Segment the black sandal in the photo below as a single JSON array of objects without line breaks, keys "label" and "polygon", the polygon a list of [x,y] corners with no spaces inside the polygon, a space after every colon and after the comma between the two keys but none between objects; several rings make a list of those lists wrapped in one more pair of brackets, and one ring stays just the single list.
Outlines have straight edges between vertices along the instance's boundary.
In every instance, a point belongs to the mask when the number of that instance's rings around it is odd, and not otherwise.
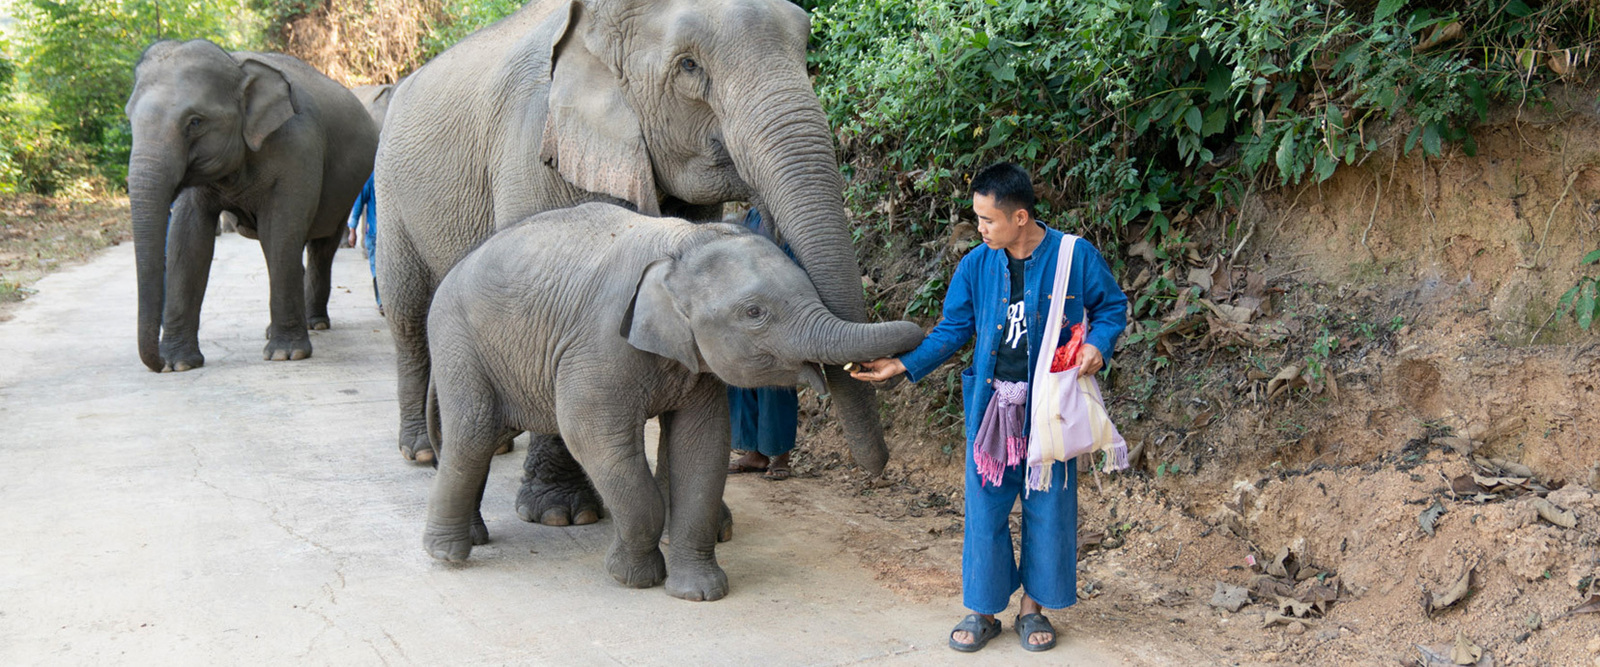
[{"label": "black sandal", "polygon": [[[978,614],[972,614],[967,616],[956,626],[952,629],[949,644],[950,648],[964,652],[974,652],[984,648],[988,641],[999,635],[1001,631],[1001,622],[997,619],[990,619],[986,620]],[[953,634],[959,631],[967,631],[975,638],[971,643],[960,643],[954,639]]]},{"label": "black sandal", "polygon": [[[1056,630],[1047,618],[1039,613],[1018,615],[1014,626],[1020,637],[1020,641],[1023,648],[1031,652],[1040,652],[1050,650],[1056,646]],[[1046,633],[1050,634],[1050,640],[1043,644],[1033,644],[1028,640],[1034,633]]]}]

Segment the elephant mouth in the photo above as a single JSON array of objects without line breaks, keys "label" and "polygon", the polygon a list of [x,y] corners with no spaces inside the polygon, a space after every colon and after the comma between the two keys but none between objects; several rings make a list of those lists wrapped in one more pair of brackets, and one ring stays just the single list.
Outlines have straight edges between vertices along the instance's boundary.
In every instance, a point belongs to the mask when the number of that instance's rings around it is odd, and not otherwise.
[{"label": "elephant mouth", "polygon": [[807,385],[821,397],[828,397],[828,390],[822,368],[818,363],[806,362],[801,365],[798,375],[798,383]]}]

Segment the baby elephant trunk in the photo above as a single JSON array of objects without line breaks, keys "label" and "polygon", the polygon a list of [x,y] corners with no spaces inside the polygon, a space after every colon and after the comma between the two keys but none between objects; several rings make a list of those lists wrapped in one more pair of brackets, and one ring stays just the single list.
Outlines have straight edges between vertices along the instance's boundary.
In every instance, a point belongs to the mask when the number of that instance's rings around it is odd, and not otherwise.
[{"label": "baby elephant trunk", "polygon": [[840,319],[820,308],[812,317],[810,326],[800,328],[796,343],[799,359],[830,365],[867,361],[899,354],[913,349],[922,341],[924,334],[920,326],[907,320],[879,323],[857,323]]}]

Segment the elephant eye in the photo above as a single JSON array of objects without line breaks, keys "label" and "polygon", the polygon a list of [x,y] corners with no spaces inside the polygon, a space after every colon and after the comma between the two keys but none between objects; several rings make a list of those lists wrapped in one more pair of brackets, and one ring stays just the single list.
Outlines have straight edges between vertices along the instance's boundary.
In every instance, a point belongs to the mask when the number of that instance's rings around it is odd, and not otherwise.
[{"label": "elephant eye", "polygon": [[696,72],[700,67],[697,62],[691,58],[685,58],[680,61],[680,66],[685,72],[692,73]]},{"label": "elephant eye", "polygon": [[748,305],[745,310],[745,315],[751,319],[756,319],[762,316],[763,312],[762,307],[755,305]]},{"label": "elephant eye", "polygon": [[202,119],[197,116],[189,118],[185,131],[192,132],[198,128],[202,124]]}]

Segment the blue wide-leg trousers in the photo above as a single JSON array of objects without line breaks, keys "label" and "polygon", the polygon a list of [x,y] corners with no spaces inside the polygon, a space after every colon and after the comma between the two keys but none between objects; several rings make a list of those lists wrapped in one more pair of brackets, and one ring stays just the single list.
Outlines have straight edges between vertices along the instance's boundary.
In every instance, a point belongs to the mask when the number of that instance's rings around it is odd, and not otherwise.
[{"label": "blue wide-leg trousers", "polygon": [[777,387],[749,388],[727,387],[732,433],[732,449],[742,451],[754,451],[770,458],[786,454],[795,448],[798,419],[798,397],[796,389],[791,387]]},{"label": "blue wide-leg trousers", "polygon": [[1009,525],[1009,515],[1024,487],[1026,464],[1006,468],[999,486],[982,486],[969,445],[965,478],[965,522],[962,565],[963,605],[980,614],[996,614],[1007,609],[1011,595],[1020,587],[1041,606],[1055,610],[1076,604],[1077,506],[1077,465],[1053,463],[1052,489],[1032,492],[1022,499],[1020,565],[1014,557],[1013,541]]}]

